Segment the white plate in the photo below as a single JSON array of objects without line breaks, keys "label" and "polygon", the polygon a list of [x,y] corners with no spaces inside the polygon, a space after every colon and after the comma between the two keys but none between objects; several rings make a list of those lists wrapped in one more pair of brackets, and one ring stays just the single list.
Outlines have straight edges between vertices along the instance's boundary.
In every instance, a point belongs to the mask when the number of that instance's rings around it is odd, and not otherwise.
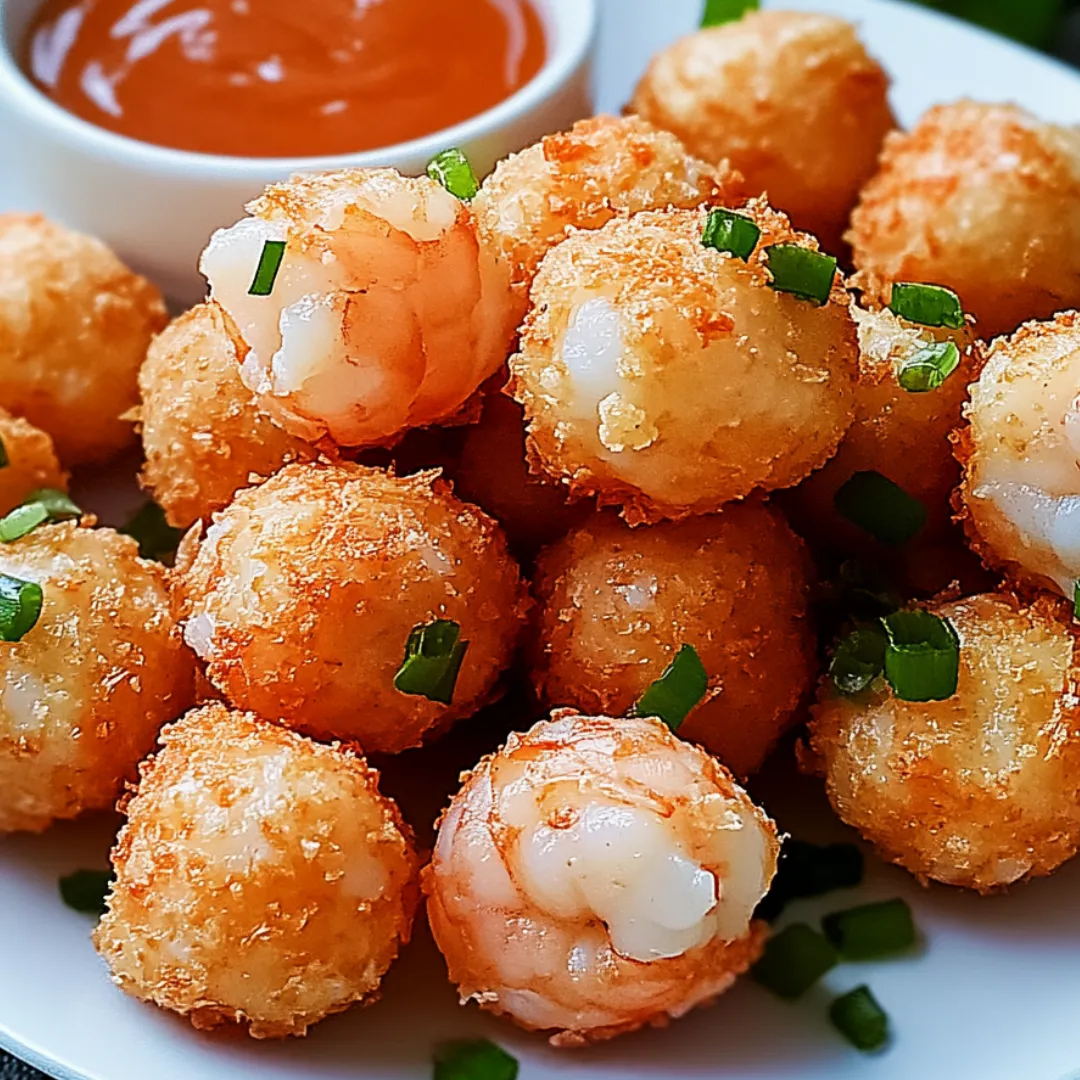
[{"label": "white plate", "polygon": [[[522,1080],[701,1077],[729,1080],[815,1080],[872,1077],[879,1080],[1062,1080],[1080,1072],[1080,864],[1002,897],[982,899],[942,889],[922,891],[902,872],[874,864],[859,897],[907,896],[928,941],[921,955],[898,963],[839,968],[820,992],[793,1006],[779,1002],[746,981],[714,1006],[660,1031],[642,1033],[585,1052],[552,1052],[542,1041],[458,1005],[433,946],[422,929],[386,982],[384,999],[374,1008],[349,1012],[320,1025],[307,1040],[267,1045],[236,1037],[208,1037],[113,990],[87,938],[90,921],[62,907],[56,892],[57,875],[84,865],[103,865],[114,821],[93,821],[54,829],[44,837],[0,840],[0,1043],[63,1080],[377,1080],[429,1077],[431,1045],[447,1038],[482,1032],[506,1046],[522,1060]],[[1080,77],[1058,64],[932,13],[885,0],[786,0],[785,6],[833,11],[860,21],[866,42],[894,76],[896,107],[906,123],[930,105],[964,96],[1014,100],[1053,120],[1071,122],[1080,117]],[[701,0],[608,0],[599,74],[599,106],[610,111],[621,107],[651,53],[695,24]],[[867,1059],[843,1047],[823,1018],[827,995],[867,980],[893,1017],[896,1037],[891,1050]],[[809,838],[834,830],[813,786],[794,799],[791,780],[781,777],[779,800],[765,799],[784,827]],[[432,819],[440,797],[436,785],[390,777],[391,788],[402,792],[406,812],[417,822]],[[439,755],[443,780],[474,758],[491,735],[480,722],[457,738],[456,762]],[[805,918],[848,901],[844,896],[797,908],[794,917]],[[10,206],[0,174],[0,210]],[[391,770],[399,775],[413,766],[410,758]],[[0,170],[18,167],[0,154]]]}]

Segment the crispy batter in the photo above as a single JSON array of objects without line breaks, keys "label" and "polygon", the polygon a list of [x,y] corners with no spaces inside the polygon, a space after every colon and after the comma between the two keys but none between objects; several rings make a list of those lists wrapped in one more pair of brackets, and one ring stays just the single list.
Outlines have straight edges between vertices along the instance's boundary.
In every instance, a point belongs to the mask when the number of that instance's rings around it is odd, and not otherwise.
[{"label": "crispy batter", "polygon": [[0,471],[0,516],[21,504],[30,493],[42,487],[67,491],[68,476],[59,464],[51,437],[25,420],[0,409],[0,444],[4,449],[8,463]]}]

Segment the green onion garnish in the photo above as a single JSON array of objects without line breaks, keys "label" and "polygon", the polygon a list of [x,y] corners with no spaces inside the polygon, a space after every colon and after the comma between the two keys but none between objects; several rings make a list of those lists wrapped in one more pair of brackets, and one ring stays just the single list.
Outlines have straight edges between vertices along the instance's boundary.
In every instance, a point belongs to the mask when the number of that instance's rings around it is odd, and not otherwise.
[{"label": "green onion garnish", "polygon": [[745,262],[753,252],[761,235],[761,230],[752,220],[742,215],[720,208],[710,210],[702,237],[702,245],[724,253],[728,253]]},{"label": "green onion garnish", "polygon": [[768,268],[772,276],[771,285],[775,290],[792,294],[800,298],[822,305],[826,303],[830,296],[837,268],[837,258],[792,243],[769,246],[765,250]]},{"label": "green onion garnish", "polygon": [[889,1037],[889,1024],[887,1015],[875,999],[867,986],[863,985],[835,999],[829,1009],[830,1020],[836,1029],[856,1048],[866,1053],[877,1050],[885,1045]]},{"label": "green onion garnish", "polygon": [[152,501],[147,501],[130,519],[120,531],[134,538],[139,545],[139,556],[145,559],[171,564],[183,532],[168,525],[163,509]]},{"label": "green onion garnish", "polygon": [[673,731],[677,731],[691,711],[704,697],[708,689],[708,676],[695,648],[689,645],[683,645],[674,659],[657,680],[652,683],[639,700],[633,710],[633,714],[640,717],[658,717]]},{"label": "green onion garnish", "polygon": [[898,699],[913,702],[927,702],[949,699],[957,692],[961,644],[952,623],[921,609],[896,612],[881,620],[889,639],[885,655],[885,676]]},{"label": "green onion garnish", "polygon": [[965,326],[964,314],[959,296],[952,290],[936,285],[908,283],[898,283],[893,286],[889,307],[898,316],[910,322],[925,326],[960,329]]},{"label": "green onion garnish", "polygon": [[958,367],[961,359],[960,351],[953,341],[944,341],[921,348],[901,362],[897,372],[897,380],[902,389],[911,393],[925,393],[939,388]]},{"label": "green onion garnish", "polygon": [[1,438],[0,440],[0,469],[8,467],[10,463],[6,447]]},{"label": "green onion garnish", "polygon": [[64,903],[69,907],[81,913],[97,915],[104,914],[106,907],[105,899],[114,878],[111,871],[81,869],[59,879],[59,891]]},{"label": "green onion garnish", "polygon": [[401,693],[423,697],[447,705],[451,704],[461,666],[469,643],[460,641],[460,625],[451,620],[437,620],[429,624],[417,626],[411,632],[406,644],[404,660],[394,679],[394,686]]},{"label": "green onion garnish", "polygon": [[875,471],[855,472],[839,489],[834,496],[834,505],[839,514],[872,535],[881,543],[891,546],[900,546],[915,536],[926,523],[927,513],[925,506],[888,478]]},{"label": "green onion garnish", "polygon": [[286,247],[286,241],[274,240],[266,240],[264,244],[251,286],[248,291],[249,295],[263,297],[271,295],[284,255]]},{"label": "green onion garnish", "polygon": [[845,960],[858,962],[883,958],[912,948],[918,940],[910,906],[902,899],[897,899],[863,905],[826,915],[822,921],[823,932]]},{"label": "green onion garnish", "polygon": [[861,850],[853,844],[842,843],[820,846],[789,838],[782,846],[777,872],[767,895],[759,904],[754,917],[774,921],[791,901],[818,896],[834,890],[855,887],[863,880],[864,860]]},{"label": "green onion garnish", "polygon": [[440,184],[451,194],[463,201],[471,201],[480,190],[480,185],[472,166],[465,154],[459,148],[452,148],[444,151],[434,157],[427,166],[427,175]]},{"label": "green onion garnish", "polygon": [[825,937],[804,923],[790,925],[767,941],[762,957],[751,969],[751,977],[778,996],[790,1000],[797,999],[838,963],[839,957],[834,947]]},{"label": "green onion garnish", "polygon": [[829,668],[829,673],[837,690],[845,696],[852,696],[863,692],[883,673],[888,639],[878,627],[866,627],[854,630],[838,644]]},{"label": "green onion garnish", "polygon": [[1080,578],[1074,583],[1074,592],[1073,596],[1074,602],[1074,617],[1080,620]]},{"label": "green onion garnish", "polygon": [[19,642],[36,625],[41,613],[43,602],[43,591],[40,585],[0,573],[0,641],[9,642]]},{"label": "green onion garnish", "polygon": [[66,493],[53,489],[39,489],[28,496],[24,503],[10,512],[0,520],[0,542],[10,543],[26,535],[38,526],[48,521],[61,521],[80,517],[82,512]]},{"label": "green onion garnish", "polygon": [[748,11],[756,10],[760,7],[759,0],[706,0],[705,8],[700,25],[704,28],[738,20]]},{"label": "green onion garnish", "polygon": [[439,1052],[434,1063],[433,1080],[516,1080],[519,1069],[518,1061],[503,1049],[485,1038],[449,1044]]}]

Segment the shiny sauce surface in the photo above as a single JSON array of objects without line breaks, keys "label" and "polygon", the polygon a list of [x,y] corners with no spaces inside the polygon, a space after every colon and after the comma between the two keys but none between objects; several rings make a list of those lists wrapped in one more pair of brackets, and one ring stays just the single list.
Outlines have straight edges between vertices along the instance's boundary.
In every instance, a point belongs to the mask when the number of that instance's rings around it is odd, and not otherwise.
[{"label": "shiny sauce surface", "polygon": [[192,151],[253,157],[340,154],[382,147],[429,134],[479,114],[513,94],[537,74],[547,55],[544,28],[531,0],[81,0],[46,0],[32,22],[24,47],[23,65],[37,86],[63,107],[96,125],[145,142]]}]

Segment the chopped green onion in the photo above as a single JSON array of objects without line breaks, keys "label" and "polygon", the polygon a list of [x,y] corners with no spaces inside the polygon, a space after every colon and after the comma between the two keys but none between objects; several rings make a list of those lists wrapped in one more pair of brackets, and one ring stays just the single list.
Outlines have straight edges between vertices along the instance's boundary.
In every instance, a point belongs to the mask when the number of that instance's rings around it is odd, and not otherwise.
[{"label": "chopped green onion", "polygon": [[64,903],[69,907],[81,913],[99,915],[104,913],[106,909],[105,899],[113,881],[113,875],[111,871],[81,869],[59,879],[59,891]]},{"label": "chopped green onion", "polygon": [[437,620],[432,623],[418,626],[412,630],[406,644],[404,660],[394,679],[394,686],[401,693],[423,697],[447,705],[451,704],[459,673],[469,642],[460,641],[460,625],[451,620]]},{"label": "chopped green onion", "polygon": [[753,252],[761,235],[761,230],[750,218],[721,208],[710,210],[702,237],[702,245],[724,253],[728,253],[745,262]]},{"label": "chopped green onion", "polygon": [[460,149],[452,148],[440,153],[430,161],[427,167],[427,175],[440,184],[451,194],[463,201],[470,201],[479,193],[480,185],[472,166],[465,154]]},{"label": "chopped green onion", "polygon": [[81,518],[83,511],[70,497],[67,493],[56,489],[44,488],[33,491],[25,500],[26,504],[41,504],[46,510],[51,521],[59,521]]},{"label": "chopped green onion", "polygon": [[36,625],[41,613],[43,602],[43,591],[40,585],[0,573],[0,641],[12,643],[18,642]]},{"label": "chopped green onion", "polygon": [[674,659],[657,680],[652,683],[639,700],[633,711],[635,716],[660,718],[672,731],[677,731],[688,715],[704,698],[708,689],[708,676],[695,648],[689,645],[683,645]]},{"label": "chopped green onion", "polygon": [[919,500],[911,496],[895,483],[876,471],[861,471],[853,474],[835,494],[834,505],[840,515],[872,535],[884,545],[900,546],[915,536],[925,525],[927,517],[926,508]]},{"label": "chopped green onion", "polygon": [[912,948],[918,940],[910,906],[902,899],[896,899],[863,905],[826,915],[822,922],[824,933],[846,961],[865,961],[883,958]]},{"label": "chopped green onion", "polygon": [[888,638],[878,627],[867,627],[854,630],[838,644],[830,665],[829,673],[837,690],[845,696],[852,696],[863,692],[883,673]]},{"label": "chopped green onion", "polygon": [[896,612],[881,620],[889,639],[885,655],[885,675],[897,698],[904,701],[919,702],[946,700],[956,694],[959,673],[960,645],[958,636],[950,621],[920,609]]},{"label": "chopped green onion", "polygon": [[700,26],[705,28],[739,20],[747,11],[756,10],[760,7],[759,0],[706,0],[705,7]]},{"label": "chopped green onion", "polygon": [[82,512],[66,493],[53,489],[38,489],[30,494],[24,503],[10,512],[0,520],[0,542],[9,543],[21,538],[46,521],[61,521],[79,517]]},{"label": "chopped green onion", "polygon": [[910,393],[925,393],[939,388],[958,367],[961,359],[960,351],[953,341],[944,341],[921,348],[901,362],[897,372],[897,381],[901,388]]},{"label": "chopped green onion", "polygon": [[835,999],[829,1009],[830,1020],[836,1029],[854,1046],[861,1051],[870,1052],[880,1049],[887,1043],[889,1036],[889,1024],[887,1015],[875,999],[867,986],[863,985]]},{"label": "chopped green onion", "polygon": [[791,901],[818,896],[834,890],[855,887],[863,880],[864,860],[861,850],[853,844],[842,843],[820,846],[798,840],[788,839],[781,849],[777,872],[767,895],[758,905],[755,916],[773,922]]},{"label": "chopped green onion", "polygon": [[898,283],[893,286],[889,307],[898,316],[910,322],[924,326],[960,329],[965,326],[964,314],[959,296],[952,290],[937,285],[906,283]]},{"label": "chopped green onion", "polygon": [[266,240],[264,244],[252,283],[248,291],[249,295],[263,297],[271,295],[284,255],[286,247],[286,241],[274,240]]},{"label": "chopped green onion", "polygon": [[804,923],[790,925],[767,941],[762,957],[750,970],[754,979],[781,998],[793,1000],[801,996],[839,962],[839,957],[834,947],[825,937]]},{"label": "chopped green onion", "polygon": [[8,467],[10,463],[6,447],[2,439],[0,439],[0,469]]},{"label": "chopped green onion", "polygon": [[500,1047],[485,1038],[452,1043],[441,1050],[434,1061],[433,1080],[516,1080],[519,1069],[517,1060]]},{"label": "chopped green onion", "polygon": [[134,538],[139,543],[139,554],[142,558],[171,564],[183,532],[168,525],[164,511],[154,501],[147,501],[129,520],[121,532]]},{"label": "chopped green onion", "polygon": [[770,246],[765,249],[768,268],[772,276],[772,286],[775,290],[792,294],[800,298],[822,305],[826,303],[830,296],[837,268],[837,259],[820,252],[814,251],[793,243],[787,243]]},{"label": "chopped green onion", "polygon": [[1080,620],[1080,578],[1075,582],[1073,595],[1074,603],[1074,617]]}]

